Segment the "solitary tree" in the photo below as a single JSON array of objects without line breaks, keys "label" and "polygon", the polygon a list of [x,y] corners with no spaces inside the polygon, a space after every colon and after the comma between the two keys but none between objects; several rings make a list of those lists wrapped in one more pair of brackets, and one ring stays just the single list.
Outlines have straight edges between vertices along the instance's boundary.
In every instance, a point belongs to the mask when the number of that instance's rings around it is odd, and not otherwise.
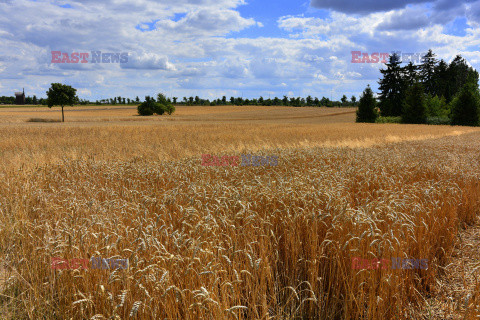
[{"label": "solitary tree", "polygon": [[343,95],[341,99],[342,105],[342,106],[346,106],[348,99],[346,95]]},{"label": "solitary tree", "polygon": [[356,121],[359,122],[363,122],[374,123],[378,115],[376,109],[376,100],[373,95],[373,93],[369,85],[368,85],[360,98]]},{"label": "solitary tree", "polygon": [[72,88],[71,86],[65,85],[58,83],[52,83],[50,88],[47,92],[47,104],[49,108],[56,106],[61,106],[62,114],[62,122],[64,122],[64,106],[73,106],[77,100],[76,93],[76,89]]}]

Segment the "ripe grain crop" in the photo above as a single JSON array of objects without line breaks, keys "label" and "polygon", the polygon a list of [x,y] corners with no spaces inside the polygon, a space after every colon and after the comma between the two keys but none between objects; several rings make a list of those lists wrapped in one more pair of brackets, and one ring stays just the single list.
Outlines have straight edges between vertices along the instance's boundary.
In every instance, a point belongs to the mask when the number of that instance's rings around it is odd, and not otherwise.
[{"label": "ripe grain crop", "polygon": [[[480,146],[478,133],[433,140],[391,144],[366,148],[336,148],[314,147],[274,150],[280,157],[279,166],[268,168],[221,168],[201,167],[199,158],[194,157],[171,161],[154,161],[138,158],[127,161],[106,161],[87,159],[66,159],[61,163],[16,169],[3,169],[0,185],[1,221],[0,242],[6,271],[10,276],[4,285],[3,302],[12,318],[123,318],[136,316],[142,319],[251,319],[265,318],[376,319],[416,317],[411,305],[421,305],[425,296],[435,294],[436,278],[448,261],[454,239],[461,226],[474,223],[479,209],[479,166],[477,150]],[[51,270],[50,257],[88,258],[95,256],[129,258],[129,270]],[[429,270],[351,270],[352,256],[370,258],[408,257],[429,259]]]},{"label": "ripe grain crop", "polygon": [[[11,319],[272,319],[422,319],[431,298],[440,294],[439,279],[452,261],[456,238],[461,229],[477,222],[479,209],[480,133],[474,128],[324,123],[271,123],[266,120],[248,123],[193,121],[189,124],[158,120],[155,124],[149,122],[117,125],[94,123],[0,125],[0,235],[1,317]],[[278,167],[201,167],[201,153],[239,155],[245,152],[279,156]],[[130,260],[127,270],[55,270],[51,268],[51,258],[86,259],[97,257]],[[399,257],[428,260],[428,269],[393,270],[389,269],[355,270],[351,267],[352,256],[367,259]],[[467,302],[457,303],[451,312],[455,319],[477,319],[480,314],[480,285],[473,283],[480,270],[473,268],[463,277]]]}]

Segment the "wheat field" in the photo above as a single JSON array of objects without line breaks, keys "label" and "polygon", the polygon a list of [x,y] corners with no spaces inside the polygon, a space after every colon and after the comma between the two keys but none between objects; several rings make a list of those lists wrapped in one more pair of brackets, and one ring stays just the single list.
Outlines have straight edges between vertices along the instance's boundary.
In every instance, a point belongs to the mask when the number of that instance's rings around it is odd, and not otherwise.
[{"label": "wheat field", "polygon": [[[480,131],[475,128],[440,126],[355,124],[353,109],[261,107],[178,107],[176,115],[150,118],[136,117],[134,108],[76,107],[65,112],[67,123],[28,123],[28,119],[58,118],[58,110],[0,108],[0,253],[2,257],[0,309],[2,319],[479,319],[480,315],[480,263],[474,256],[463,267],[455,297],[440,280],[450,276],[448,266],[456,263],[458,235],[477,224],[480,207]],[[262,167],[202,167],[202,154],[238,156],[246,154],[278,156],[278,165]],[[128,259],[128,269],[54,269],[51,262],[56,256],[66,260],[95,258]],[[353,257],[368,259],[410,258],[428,260],[428,269],[353,269]]]}]

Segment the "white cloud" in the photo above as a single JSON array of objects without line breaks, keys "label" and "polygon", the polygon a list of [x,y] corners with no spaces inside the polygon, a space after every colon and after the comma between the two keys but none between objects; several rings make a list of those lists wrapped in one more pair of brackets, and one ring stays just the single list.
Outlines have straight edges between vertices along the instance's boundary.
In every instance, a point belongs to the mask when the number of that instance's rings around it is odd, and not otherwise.
[{"label": "white cloud", "polygon": [[176,70],[174,65],[168,61],[168,57],[165,55],[160,55],[153,53],[144,52],[140,54],[134,53],[130,55],[127,63],[121,63],[120,66],[126,69],[134,69],[157,70],[165,70],[172,71]]}]

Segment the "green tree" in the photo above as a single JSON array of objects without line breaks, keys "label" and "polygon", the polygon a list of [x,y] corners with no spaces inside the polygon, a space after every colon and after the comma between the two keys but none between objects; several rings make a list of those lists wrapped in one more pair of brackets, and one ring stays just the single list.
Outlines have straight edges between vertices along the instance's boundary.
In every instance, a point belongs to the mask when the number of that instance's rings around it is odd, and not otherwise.
[{"label": "green tree", "polygon": [[138,114],[142,116],[148,116],[153,115],[157,107],[156,108],[156,103],[154,99],[149,96],[145,96],[145,101],[140,104],[137,108]]},{"label": "green tree", "polygon": [[437,59],[434,57],[436,56],[430,48],[427,54],[423,56],[422,63],[419,68],[419,73],[420,79],[424,87],[424,91],[426,94],[435,95],[436,91],[435,75],[435,71],[437,64]]},{"label": "green tree", "polygon": [[448,85],[449,80],[448,65],[442,58],[435,68],[434,76],[435,88],[433,96],[434,95],[435,95],[439,97],[447,97],[449,88],[448,89],[449,83]]},{"label": "green tree", "polygon": [[428,98],[426,102],[426,114],[428,118],[435,117],[447,118],[449,117],[450,111],[445,99],[443,96],[441,98],[436,95]]},{"label": "green tree", "polygon": [[76,95],[76,89],[70,86],[58,83],[52,83],[50,88],[47,92],[47,104],[49,108],[56,106],[61,106],[62,114],[62,122],[64,122],[64,106],[73,106],[78,99]]},{"label": "green tree", "polygon": [[342,106],[346,106],[348,99],[346,95],[343,95],[341,99],[342,105]]},{"label": "green tree", "polygon": [[175,107],[174,106],[169,99],[167,99],[165,95],[161,93],[160,92],[157,96],[157,102],[155,107],[154,112],[160,115],[161,115],[165,112],[166,112],[170,115],[175,111]]},{"label": "green tree", "polygon": [[457,97],[452,100],[451,106],[451,110],[452,114],[451,121],[452,125],[475,126],[479,125],[479,118],[480,96],[478,87],[478,83],[473,75],[470,75],[466,83],[461,90]]},{"label": "green tree", "polygon": [[376,109],[376,100],[371,89],[369,84],[360,98],[359,102],[359,106],[356,115],[356,122],[374,123],[378,116]]},{"label": "green tree", "polygon": [[309,106],[313,106],[313,101],[314,101],[312,97],[309,95],[308,97],[307,95],[306,101],[306,105]]},{"label": "green tree", "polygon": [[408,65],[402,68],[402,75],[406,84],[406,85],[411,86],[419,80],[419,75],[418,73],[419,67],[415,65],[410,61]]},{"label": "green tree", "polygon": [[395,53],[389,57],[389,61],[386,65],[387,69],[381,69],[380,71],[384,77],[378,81],[380,93],[379,99],[380,101],[379,105],[382,116],[400,116],[402,112],[402,104],[404,99],[405,89],[405,84],[402,69],[400,66],[401,63],[398,54]]},{"label": "green tree", "polygon": [[425,96],[424,89],[422,84],[417,82],[412,86],[407,89],[406,94],[405,100],[403,105],[402,122],[412,124],[421,124],[426,123],[426,101]]},{"label": "green tree", "polygon": [[355,106],[356,104],[357,98],[354,96],[352,96],[351,99],[352,105]]},{"label": "green tree", "polygon": [[448,75],[448,79],[447,92],[445,97],[448,103],[458,94],[465,84],[470,75],[476,79],[478,83],[478,72],[467,64],[466,60],[459,55],[457,55],[453,61],[449,64],[447,71]]}]

